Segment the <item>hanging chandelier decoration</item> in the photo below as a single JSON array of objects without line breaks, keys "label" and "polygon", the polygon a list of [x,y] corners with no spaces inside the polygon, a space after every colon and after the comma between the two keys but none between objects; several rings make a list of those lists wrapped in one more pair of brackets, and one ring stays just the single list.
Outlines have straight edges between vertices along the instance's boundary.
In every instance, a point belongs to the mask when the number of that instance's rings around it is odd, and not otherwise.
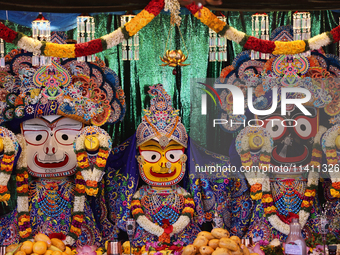
[{"label": "hanging chandelier decoration", "polygon": [[[267,14],[266,13],[262,13],[262,14],[257,13],[253,15],[252,16],[252,36],[256,37],[257,38],[265,40],[269,40],[269,18]],[[251,59],[253,60],[262,59],[267,60],[271,57],[269,53],[261,53],[257,51],[252,50],[251,53]]]},{"label": "hanging chandelier decoration", "polygon": [[[95,39],[95,23],[94,18],[90,16],[87,14],[81,14],[81,15],[77,17],[77,32],[78,30],[77,37],[77,43],[83,43],[88,42],[94,39]],[[78,61],[83,61],[87,60],[89,62],[94,62],[95,60],[95,54],[92,55],[80,57],[77,58]]]},{"label": "hanging chandelier decoration", "polygon": [[[45,18],[40,11],[38,16],[32,23],[32,35],[33,39],[35,39],[46,42],[50,42],[51,35],[50,28],[50,24],[49,20],[45,19]],[[32,59],[32,65],[35,66],[43,66],[50,65],[51,63],[51,57],[48,57],[34,53]]]},{"label": "hanging chandelier decoration", "polygon": [[[227,38],[224,36],[219,35],[214,31],[210,28],[209,29],[209,61],[212,62],[217,61],[221,62],[223,61],[227,61]],[[226,17],[224,16],[217,16],[218,19],[224,22],[226,22]]]},{"label": "hanging chandelier decoration", "polygon": [[[191,65],[189,64],[184,64],[188,57],[188,51],[182,34],[179,26],[180,26],[181,21],[180,12],[180,5],[178,1],[176,0],[165,0],[165,5],[164,10],[166,11],[170,11],[170,26],[166,43],[165,48],[165,52],[163,56],[164,57],[160,57],[161,61],[165,63],[160,65],[163,66],[169,66],[171,67],[184,66]],[[170,44],[171,44],[172,36],[172,32],[175,27],[177,27],[180,35],[180,39],[182,40],[184,47],[186,51],[186,55],[184,54],[182,50],[171,50],[167,49],[169,43]],[[176,75],[177,73],[176,69],[174,69],[172,74]]]},{"label": "hanging chandelier decoration", "polygon": [[[122,43],[122,60],[139,60],[139,34],[138,32],[133,36],[131,37],[127,40],[123,40]],[[136,16],[137,15],[126,14],[128,15],[122,15],[121,18],[121,25],[122,27]]]},{"label": "hanging chandelier decoration", "polygon": [[[309,12],[295,12],[293,15],[293,30],[294,40],[307,40],[311,38],[311,16]],[[308,52],[302,53],[303,56],[310,56],[310,51],[306,51]]]},{"label": "hanging chandelier decoration", "polygon": [[0,67],[5,67],[5,50],[4,43],[3,39],[0,39]]}]

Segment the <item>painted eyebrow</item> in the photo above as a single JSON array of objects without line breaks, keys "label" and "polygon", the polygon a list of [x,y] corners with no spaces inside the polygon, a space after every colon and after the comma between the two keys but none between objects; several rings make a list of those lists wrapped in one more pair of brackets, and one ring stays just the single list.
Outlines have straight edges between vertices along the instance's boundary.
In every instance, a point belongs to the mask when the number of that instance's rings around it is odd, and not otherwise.
[{"label": "painted eyebrow", "polygon": [[178,144],[170,144],[172,145],[168,145],[167,148],[172,147],[177,147],[182,145]]},{"label": "painted eyebrow", "polygon": [[48,128],[48,126],[43,124],[25,124],[24,123],[23,128],[32,127],[43,127]]},{"label": "painted eyebrow", "polygon": [[66,124],[57,125],[56,128],[60,128],[61,127],[66,128],[64,127],[69,128],[70,128],[74,127],[72,128],[77,127],[82,128],[82,124],[68,124],[64,123]]},{"label": "painted eyebrow", "polygon": [[161,148],[159,146],[155,145],[147,145],[142,147],[152,147]]}]

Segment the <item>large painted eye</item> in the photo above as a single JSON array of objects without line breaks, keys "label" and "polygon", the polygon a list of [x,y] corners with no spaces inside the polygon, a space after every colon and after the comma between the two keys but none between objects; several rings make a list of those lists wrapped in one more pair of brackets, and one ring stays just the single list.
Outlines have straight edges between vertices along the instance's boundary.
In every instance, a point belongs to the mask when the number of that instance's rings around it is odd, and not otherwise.
[{"label": "large painted eye", "polygon": [[79,132],[78,130],[68,129],[60,129],[55,132],[55,135],[57,142],[63,145],[72,145],[77,136]]},{"label": "large painted eye", "polygon": [[296,133],[302,138],[307,139],[311,137],[312,135],[312,126],[308,118],[307,118],[303,116],[300,116],[295,119],[297,123],[297,124],[294,128]]},{"label": "large painted eye", "polygon": [[48,136],[48,132],[45,130],[27,130],[25,131],[24,132],[24,136],[26,140],[26,142],[32,145],[37,145],[37,146],[42,144],[46,142]]},{"label": "large painted eye", "polygon": [[183,156],[183,151],[181,150],[170,150],[166,152],[165,156],[168,161],[172,163],[174,163],[178,161],[180,158],[182,154]]},{"label": "large painted eye", "polygon": [[141,151],[141,155],[143,156],[144,160],[150,163],[155,163],[159,161],[161,157],[161,154],[159,152],[153,151]]},{"label": "large painted eye", "polygon": [[265,127],[266,129],[274,140],[280,139],[285,133],[286,131],[286,127],[281,123],[283,119],[282,117],[276,116],[274,116],[265,120]]}]

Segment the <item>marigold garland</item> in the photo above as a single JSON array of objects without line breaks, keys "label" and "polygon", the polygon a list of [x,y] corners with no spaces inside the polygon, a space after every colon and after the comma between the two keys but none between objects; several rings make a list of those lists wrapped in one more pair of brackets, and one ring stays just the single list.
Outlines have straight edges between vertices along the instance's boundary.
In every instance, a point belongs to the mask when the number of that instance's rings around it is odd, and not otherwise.
[{"label": "marigold garland", "polygon": [[[107,159],[111,150],[112,143],[111,145],[110,137],[107,132],[103,130],[98,127],[89,126],[82,129],[81,133],[75,141],[75,151],[77,159],[77,171],[81,172],[82,176],[84,177],[85,183],[85,192],[90,196],[96,196],[98,193],[98,183],[101,179],[104,173],[104,169],[106,165]],[[85,147],[85,141],[87,132],[92,135],[90,136],[97,135],[99,142],[99,150],[96,157],[93,170],[91,168],[88,157]]]},{"label": "marigold garland", "polygon": [[[42,43],[35,39],[30,38],[19,32],[14,31],[0,22],[0,38],[9,43],[12,43],[21,48],[30,52],[39,53],[46,56],[65,58],[71,58],[91,55],[113,47],[137,33],[157,16],[164,7],[164,0],[152,0],[142,11],[122,28],[119,28],[111,33],[89,42],[72,45],[64,45],[52,43]],[[276,42],[255,38],[235,29],[217,18],[210,10],[205,7],[199,8],[194,1],[186,7],[196,18],[220,35],[225,36],[229,39],[239,44],[246,49],[258,51],[263,53],[280,54],[295,54],[304,52],[310,50],[316,50],[331,43],[337,43],[340,39],[340,25],[330,31],[321,34],[304,41]]]},{"label": "marigold garland", "polygon": [[[7,204],[7,201],[11,198],[10,193],[7,187],[8,182],[12,173],[15,156],[17,152],[14,142],[10,137],[5,134],[9,132],[7,129],[0,127],[0,130],[3,136],[0,137],[2,141],[3,145],[4,154],[1,160],[0,165],[0,202],[3,202]],[[13,133],[12,135],[14,137],[15,137]]]}]

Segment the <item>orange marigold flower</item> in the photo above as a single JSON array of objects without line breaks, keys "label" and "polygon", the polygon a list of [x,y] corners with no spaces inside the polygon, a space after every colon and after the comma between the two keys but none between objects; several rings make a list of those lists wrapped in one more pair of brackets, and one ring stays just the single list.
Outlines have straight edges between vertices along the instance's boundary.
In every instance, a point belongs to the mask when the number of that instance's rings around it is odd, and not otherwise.
[{"label": "orange marigold flower", "polygon": [[251,186],[251,192],[256,193],[258,191],[262,190],[262,185],[258,183],[255,183],[255,184]]},{"label": "orange marigold flower", "polygon": [[338,190],[340,190],[340,182],[334,182],[336,183],[332,183],[332,187]]}]

